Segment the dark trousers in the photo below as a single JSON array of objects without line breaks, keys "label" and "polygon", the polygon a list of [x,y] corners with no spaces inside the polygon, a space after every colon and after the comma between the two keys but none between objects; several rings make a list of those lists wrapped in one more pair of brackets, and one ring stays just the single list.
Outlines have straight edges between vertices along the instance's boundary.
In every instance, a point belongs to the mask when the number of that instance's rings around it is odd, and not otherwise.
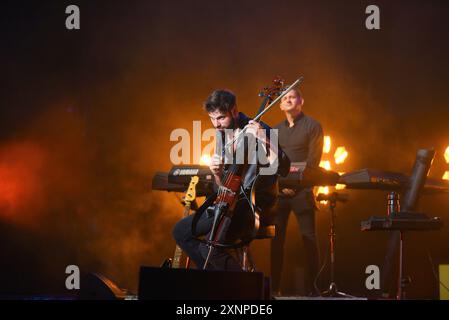
[{"label": "dark trousers", "polygon": [[[173,237],[178,245],[195,263],[198,269],[202,269],[206,260],[209,251],[209,247],[192,234],[192,226],[193,214],[177,222],[173,230]],[[246,199],[242,199],[237,202],[231,224],[227,236],[227,242],[231,243],[246,236],[252,229],[254,222],[252,212]],[[212,249],[206,270],[220,270],[241,271],[242,267],[227,250],[216,247]],[[209,214],[205,211],[197,223],[196,232],[199,237],[203,236],[207,239],[212,228],[214,219],[213,214]]]},{"label": "dark trousers", "polygon": [[281,275],[283,267],[284,251],[284,246],[288,221],[290,212],[293,211],[297,219],[305,248],[306,264],[306,272],[305,287],[306,293],[313,292],[313,283],[318,272],[319,264],[319,248],[318,250],[315,222],[315,207],[313,197],[313,193],[309,192],[301,192],[292,198],[279,198],[278,209],[276,219],[276,236],[271,243],[271,268],[272,288],[273,292],[279,292],[281,281]]}]

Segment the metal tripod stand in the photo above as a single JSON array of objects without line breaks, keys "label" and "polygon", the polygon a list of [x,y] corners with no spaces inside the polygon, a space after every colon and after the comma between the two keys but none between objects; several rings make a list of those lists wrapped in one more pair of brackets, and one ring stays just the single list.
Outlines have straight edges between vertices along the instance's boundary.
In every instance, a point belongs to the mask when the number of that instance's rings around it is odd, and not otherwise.
[{"label": "metal tripod stand", "polygon": [[318,201],[329,201],[329,206],[331,214],[330,231],[329,235],[330,247],[330,269],[331,275],[329,289],[321,293],[321,296],[326,297],[334,297],[349,298],[353,298],[354,296],[338,291],[337,285],[335,281],[335,253],[336,225],[336,216],[335,209],[338,202],[344,202],[348,201],[348,194],[341,194],[334,192],[328,195],[324,194],[320,194],[316,197]]}]

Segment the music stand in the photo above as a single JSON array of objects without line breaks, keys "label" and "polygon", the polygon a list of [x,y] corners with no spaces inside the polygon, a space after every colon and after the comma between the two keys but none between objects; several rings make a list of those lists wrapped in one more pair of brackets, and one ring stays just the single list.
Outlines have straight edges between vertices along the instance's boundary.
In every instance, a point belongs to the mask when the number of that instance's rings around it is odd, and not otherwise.
[{"label": "music stand", "polygon": [[331,214],[330,227],[329,239],[330,247],[330,269],[331,277],[330,282],[329,289],[321,293],[321,296],[326,297],[334,297],[349,298],[353,298],[354,296],[338,291],[337,285],[335,281],[335,250],[336,228],[336,216],[335,209],[338,202],[347,202],[349,198],[347,194],[342,194],[335,192],[329,194],[324,194],[320,193],[317,197],[317,201],[329,201],[329,206]]}]

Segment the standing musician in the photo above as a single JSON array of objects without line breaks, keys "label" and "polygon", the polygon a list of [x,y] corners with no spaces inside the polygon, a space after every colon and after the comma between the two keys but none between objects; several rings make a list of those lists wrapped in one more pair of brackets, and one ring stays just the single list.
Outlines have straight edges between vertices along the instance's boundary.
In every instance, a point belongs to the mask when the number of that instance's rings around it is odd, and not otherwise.
[{"label": "standing musician", "polygon": [[[287,175],[290,167],[290,161],[278,146],[270,138],[270,128],[265,124],[253,121],[237,109],[236,98],[234,94],[227,90],[215,90],[208,98],[204,105],[204,109],[208,114],[217,134],[217,148],[209,166],[215,178],[215,189],[220,191],[220,186],[227,182],[224,178],[231,167],[228,161],[223,161],[229,155],[227,148],[220,148],[227,142],[226,137],[230,132],[235,136],[243,130],[247,130],[245,135],[253,138],[256,148],[245,148],[244,167],[240,188],[236,195],[236,200],[230,224],[225,237],[225,243],[234,243],[239,240],[250,239],[250,235],[254,228],[254,210],[259,211],[260,224],[273,224],[274,208],[277,202],[278,188],[277,182],[279,173],[283,176]],[[241,266],[225,248],[215,246],[212,251],[206,242],[198,238],[204,235],[207,240],[214,225],[214,211],[207,208],[213,203],[207,199],[194,215],[187,216],[176,224],[173,230],[173,237],[178,245],[195,263],[198,269],[231,270],[242,270]],[[268,170],[269,174],[262,174],[263,165],[257,155],[258,148],[264,148],[269,159],[269,165],[274,165],[274,170]],[[231,142],[231,154],[235,155],[244,146]],[[255,195],[255,207],[251,200],[252,190]]]},{"label": "standing musician", "polygon": [[[287,188],[282,188],[279,197],[278,212],[276,216],[276,237],[272,240],[271,253],[272,290],[275,295],[279,295],[283,262],[284,245],[288,220],[290,212],[294,212],[299,224],[304,244],[307,262],[306,269],[306,293],[318,294],[312,288],[313,281],[318,271],[319,261],[315,222],[315,202],[312,188],[306,188],[295,190]],[[285,114],[286,120],[277,125],[279,140],[279,144],[292,162],[307,162],[307,166],[318,167],[321,159],[323,146],[323,131],[320,123],[309,116],[305,115],[302,109],[304,102],[299,90],[293,89],[282,98],[280,108]]]}]

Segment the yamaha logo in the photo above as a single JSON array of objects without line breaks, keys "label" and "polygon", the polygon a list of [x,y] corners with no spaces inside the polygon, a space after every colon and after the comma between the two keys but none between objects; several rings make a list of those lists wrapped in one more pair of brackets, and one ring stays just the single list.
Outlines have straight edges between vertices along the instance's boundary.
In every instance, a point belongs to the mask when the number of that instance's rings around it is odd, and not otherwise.
[{"label": "yamaha logo", "polygon": [[183,169],[177,174],[182,175],[189,175],[187,176],[193,175],[197,175],[199,171],[199,169]]},{"label": "yamaha logo", "polygon": [[191,169],[175,169],[172,174],[174,176],[190,176],[197,175],[199,173],[199,169],[195,169],[193,168]]}]

